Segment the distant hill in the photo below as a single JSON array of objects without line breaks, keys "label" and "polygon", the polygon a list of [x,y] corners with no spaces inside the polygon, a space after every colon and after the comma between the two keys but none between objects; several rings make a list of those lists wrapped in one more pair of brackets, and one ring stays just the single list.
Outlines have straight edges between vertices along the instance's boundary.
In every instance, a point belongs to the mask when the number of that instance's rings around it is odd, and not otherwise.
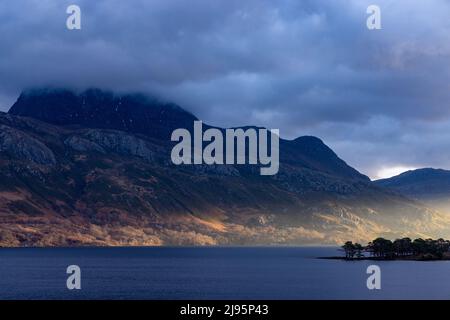
[{"label": "distant hill", "polygon": [[428,206],[443,213],[450,215],[450,171],[441,169],[425,168],[406,172],[392,178],[375,181],[375,184],[393,190],[413,199],[415,199],[424,203]]},{"label": "distant hill", "polygon": [[276,176],[260,176],[255,167],[244,165],[216,165],[174,166],[170,160],[171,143],[169,136],[174,128],[191,128],[196,117],[176,105],[162,102],[139,94],[121,95],[94,89],[79,93],[64,89],[35,89],[23,93],[8,113],[0,113],[0,246],[117,245],[154,245],[321,244],[340,243],[349,239],[363,241],[379,236],[394,237],[405,235],[440,236],[449,221],[437,212],[392,190],[375,185],[367,177],[348,165],[317,137],[307,137],[280,141],[280,170]]},{"label": "distant hill", "polygon": [[444,198],[450,198],[450,171],[441,169],[425,168],[405,172],[397,176],[385,179],[375,181],[376,184],[380,186],[390,188],[402,193],[410,197],[422,200],[430,200]]}]

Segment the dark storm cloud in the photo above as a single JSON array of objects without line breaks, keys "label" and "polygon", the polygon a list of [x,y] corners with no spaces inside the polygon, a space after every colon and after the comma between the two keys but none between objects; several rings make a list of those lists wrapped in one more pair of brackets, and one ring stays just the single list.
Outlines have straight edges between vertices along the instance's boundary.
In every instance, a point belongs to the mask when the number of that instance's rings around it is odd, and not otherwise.
[{"label": "dark storm cloud", "polygon": [[[291,138],[304,134],[313,134],[322,138],[352,165],[373,176],[384,166],[436,166],[450,168],[449,130],[450,126],[450,2],[445,0],[405,0],[401,1],[327,0],[247,0],[243,1],[181,0],[128,1],[116,0],[77,1],[47,0],[4,0],[0,4],[0,107],[6,110],[22,89],[37,86],[50,86],[79,88],[99,87],[121,91],[144,91],[178,103],[209,123],[224,126],[255,124],[280,129],[283,136]],[[70,31],[65,28],[66,9],[69,4],[78,4],[82,11],[82,31]],[[366,7],[374,2],[382,9],[382,30],[370,31],[366,28]]]}]

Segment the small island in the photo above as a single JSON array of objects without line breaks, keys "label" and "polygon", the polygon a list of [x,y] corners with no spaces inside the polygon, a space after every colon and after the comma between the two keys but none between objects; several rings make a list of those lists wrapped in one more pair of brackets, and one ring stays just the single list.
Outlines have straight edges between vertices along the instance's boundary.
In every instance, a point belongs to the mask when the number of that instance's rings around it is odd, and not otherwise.
[{"label": "small island", "polygon": [[432,239],[423,239],[419,238],[412,241],[410,238],[397,239],[393,241],[379,237],[364,246],[358,243],[353,243],[352,241],[348,241],[341,247],[344,254],[344,256],[332,257],[326,257],[323,259],[358,260],[400,260],[423,261],[450,260],[450,254],[449,250],[450,246],[450,241],[441,238],[436,240]]}]

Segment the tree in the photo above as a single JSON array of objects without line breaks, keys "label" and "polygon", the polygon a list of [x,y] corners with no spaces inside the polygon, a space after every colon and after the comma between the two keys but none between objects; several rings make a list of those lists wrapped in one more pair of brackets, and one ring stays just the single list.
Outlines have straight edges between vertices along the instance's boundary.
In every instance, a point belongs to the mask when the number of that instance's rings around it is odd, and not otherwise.
[{"label": "tree", "polygon": [[412,254],[412,242],[410,238],[408,237],[402,239],[402,254],[404,255],[408,255]]},{"label": "tree", "polygon": [[347,260],[348,259],[353,259],[353,258],[355,254],[356,253],[354,243],[353,245],[352,241],[347,241],[342,247],[342,248],[345,252]]},{"label": "tree", "polygon": [[361,244],[357,243],[355,243],[354,246],[354,248],[356,255],[357,258],[362,258],[364,256],[362,252],[363,252],[364,248]]},{"label": "tree", "polygon": [[412,250],[414,255],[417,255],[426,253],[426,241],[420,238],[416,239],[412,242]]},{"label": "tree", "polygon": [[379,257],[391,257],[394,253],[392,241],[379,237],[371,242],[371,247],[370,249],[374,256]]},{"label": "tree", "polygon": [[437,254],[438,255],[441,257],[445,254],[444,253],[448,252],[450,247],[450,241],[439,238],[435,243]]},{"label": "tree", "polygon": [[393,243],[394,254],[398,256],[402,256],[411,254],[412,249],[411,246],[411,239],[409,238],[403,238],[401,239],[396,239]]}]

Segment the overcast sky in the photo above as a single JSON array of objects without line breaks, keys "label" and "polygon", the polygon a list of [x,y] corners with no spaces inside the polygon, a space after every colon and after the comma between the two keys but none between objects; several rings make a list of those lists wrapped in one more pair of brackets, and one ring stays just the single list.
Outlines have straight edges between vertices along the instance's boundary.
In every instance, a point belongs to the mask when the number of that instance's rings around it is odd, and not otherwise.
[{"label": "overcast sky", "polygon": [[[76,88],[97,87],[121,91],[143,91],[177,103],[210,124],[221,126],[258,125],[280,129],[282,137],[291,138],[307,134],[320,137],[348,163],[371,177],[390,175],[405,168],[430,167],[450,168],[450,0],[262,0],[129,0],[66,1],[62,0],[1,0],[0,5],[0,110],[7,110],[24,88],[48,86]],[[69,31],[66,27],[66,7],[71,4],[80,5],[82,12],[82,30]],[[368,30],[366,26],[366,9],[372,3],[381,7],[382,30]]]}]

